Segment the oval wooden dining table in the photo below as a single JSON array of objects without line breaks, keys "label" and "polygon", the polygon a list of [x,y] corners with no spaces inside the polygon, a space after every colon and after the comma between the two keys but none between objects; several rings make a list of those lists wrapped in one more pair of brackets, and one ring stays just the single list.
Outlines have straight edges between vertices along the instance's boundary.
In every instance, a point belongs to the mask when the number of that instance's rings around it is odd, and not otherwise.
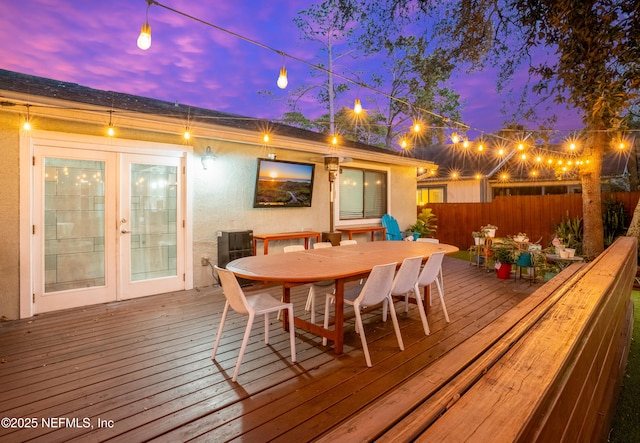
[{"label": "oval wooden dining table", "polygon": [[[303,284],[326,280],[335,280],[335,326],[333,330],[327,329],[318,324],[312,323],[298,317],[294,317],[294,326],[334,341],[334,350],[337,355],[343,352],[344,305],[343,300],[345,282],[360,279],[367,276],[375,265],[397,262],[399,266],[405,258],[422,255],[425,262],[433,252],[443,251],[448,254],[458,251],[457,247],[441,243],[394,241],[384,241],[382,242],[370,242],[295,252],[284,254],[250,256],[233,260],[225,266],[238,277],[257,281],[281,283],[283,288],[283,301],[290,302],[290,288]],[[283,327],[288,330],[287,316],[283,315]]]}]

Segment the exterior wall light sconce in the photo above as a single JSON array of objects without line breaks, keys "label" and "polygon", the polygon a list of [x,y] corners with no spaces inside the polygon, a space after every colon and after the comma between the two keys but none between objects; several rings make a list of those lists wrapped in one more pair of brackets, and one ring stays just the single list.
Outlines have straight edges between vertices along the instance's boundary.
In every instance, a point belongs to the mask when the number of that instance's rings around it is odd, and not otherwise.
[{"label": "exterior wall light sconce", "polygon": [[212,167],[216,157],[212,152],[210,146],[207,146],[206,150],[204,154],[201,158],[202,166],[204,170],[206,170]]}]

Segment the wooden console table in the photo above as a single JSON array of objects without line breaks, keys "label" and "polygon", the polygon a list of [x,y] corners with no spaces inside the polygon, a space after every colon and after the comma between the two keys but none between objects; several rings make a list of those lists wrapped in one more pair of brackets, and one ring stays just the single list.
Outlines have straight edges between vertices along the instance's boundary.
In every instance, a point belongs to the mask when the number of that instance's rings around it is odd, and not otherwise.
[{"label": "wooden console table", "polygon": [[268,245],[271,240],[283,240],[301,238],[305,239],[305,248],[308,249],[309,245],[309,238],[315,238],[318,243],[320,240],[320,232],[310,231],[299,231],[295,232],[290,232],[266,234],[253,234],[253,254],[256,255],[257,249],[257,240],[263,240],[263,251],[264,255],[268,255]]},{"label": "wooden console table", "polygon": [[375,241],[375,232],[382,232],[382,240],[386,240],[386,228],[382,226],[370,225],[368,226],[353,226],[349,227],[337,228],[337,231],[347,233],[350,240],[353,239],[353,234],[358,233],[362,233],[371,232],[371,241]]}]

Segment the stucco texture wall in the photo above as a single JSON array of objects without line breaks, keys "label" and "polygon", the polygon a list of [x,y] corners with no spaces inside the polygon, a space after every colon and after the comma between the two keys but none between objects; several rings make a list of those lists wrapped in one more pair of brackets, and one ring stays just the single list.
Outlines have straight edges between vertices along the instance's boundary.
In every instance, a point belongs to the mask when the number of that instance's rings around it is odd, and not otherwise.
[{"label": "stucco texture wall", "polygon": [[19,318],[19,254],[20,250],[19,221],[19,133],[16,129],[20,123],[16,114],[0,113],[0,226],[2,226],[2,233],[0,240],[0,320]]},{"label": "stucco texture wall", "polygon": [[[217,263],[218,231],[253,230],[255,234],[304,230],[329,231],[329,181],[320,155],[284,149],[281,145],[271,149],[261,146],[202,138],[191,139],[193,150],[189,170],[192,207],[193,287],[206,287],[215,283],[210,266],[201,266],[201,256],[208,256],[212,264]],[[0,259],[0,318],[14,319],[19,317],[20,285],[20,260],[19,227],[20,189],[19,161],[20,115],[12,113],[0,113],[0,144],[2,151],[0,182],[0,219],[3,229]],[[252,208],[258,157],[264,158],[274,150],[279,160],[316,163],[312,204],[312,208]],[[373,166],[388,170],[390,187],[389,212],[397,219],[403,229],[414,223],[416,216],[416,168],[381,165]],[[39,129],[77,134],[99,135],[105,128],[82,122],[63,122],[59,120],[41,118],[38,122]],[[118,138],[175,143],[175,135],[119,129]],[[217,157],[212,168],[203,170],[200,160],[208,145]],[[292,240],[270,244],[270,253],[281,253],[284,245],[302,241]],[[366,161],[358,164],[366,166]]]}]

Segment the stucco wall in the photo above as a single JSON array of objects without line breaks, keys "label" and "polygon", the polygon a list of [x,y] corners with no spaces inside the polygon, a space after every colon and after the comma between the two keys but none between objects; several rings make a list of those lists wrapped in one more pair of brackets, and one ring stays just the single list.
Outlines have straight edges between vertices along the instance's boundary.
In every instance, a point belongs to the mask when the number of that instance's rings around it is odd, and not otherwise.
[{"label": "stucco wall", "polygon": [[19,125],[18,115],[0,112],[0,225],[2,229],[0,240],[0,319],[16,319],[19,315],[19,179],[19,133],[16,129]]},{"label": "stucco wall", "polygon": [[[329,186],[328,175],[322,163],[316,163],[312,203],[312,208],[253,208],[254,188],[258,157],[266,157],[265,147],[255,147],[231,143],[215,142],[211,146],[217,158],[211,170],[197,171],[194,178],[193,237],[194,286],[201,287],[214,283],[210,268],[200,264],[202,255],[210,257],[212,263],[217,263],[217,231],[251,230],[255,233],[268,233],[307,230],[323,232],[329,230]],[[414,167],[391,167],[389,171],[390,197],[389,205],[390,211],[398,220],[402,229],[414,223],[416,218],[416,176]],[[277,159],[313,163],[317,155],[277,149]],[[280,253],[286,244],[300,243],[302,239],[270,243],[269,253]],[[357,240],[368,241],[368,233],[357,236]],[[205,147],[197,147],[197,155],[204,151]],[[336,227],[340,227],[340,222],[336,220]],[[336,201],[336,214],[339,207]],[[378,164],[377,167],[389,168]]]},{"label": "stucco wall", "polygon": [[[201,256],[208,256],[213,264],[217,263],[218,232],[250,229],[257,233],[264,233],[302,230],[329,231],[329,187],[328,176],[318,154],[300,152],[279,146],[269,150],[262,146],[200,138],[195,138],[190,141],[194,153],[189,168],[192,203],[193,285],[198,288],[214,284],[210,266],[201,266]],[[19,317],[20,279],[19,210],[20,206],[19,165],[20,115],[13,113],[0,113],[0,145],[2,149],[2,159],[0,163],[0,219],[3,229],[0,259],[0,318],[14,319]],[[312,208],[284,208],[254,209],[253,203],[257,158],[264,157],[274,150],[280,160],[316,163]],[[389,210],[398,220],[402,229],[415,222],[416,168],[409,166],[391,166],[357,161],[358,166],[370,166],[388,170],[390,190]],[[102,135],[105,127],[89,123],[39,117],[37,129],[75,134]],[[117,137],[122,139],[141,140],[166,143],[180,143],[179,135],[135,130],[118,129]],[[199,159],[209,145],[217,157],[212,169],[203,170]],[[279,253],[287,242],[279,242],[270,247],[270,253]],[[357,239],[368,242],[368,234],[362,234]],[[289,243],[300,242],[292,239]]]}]

